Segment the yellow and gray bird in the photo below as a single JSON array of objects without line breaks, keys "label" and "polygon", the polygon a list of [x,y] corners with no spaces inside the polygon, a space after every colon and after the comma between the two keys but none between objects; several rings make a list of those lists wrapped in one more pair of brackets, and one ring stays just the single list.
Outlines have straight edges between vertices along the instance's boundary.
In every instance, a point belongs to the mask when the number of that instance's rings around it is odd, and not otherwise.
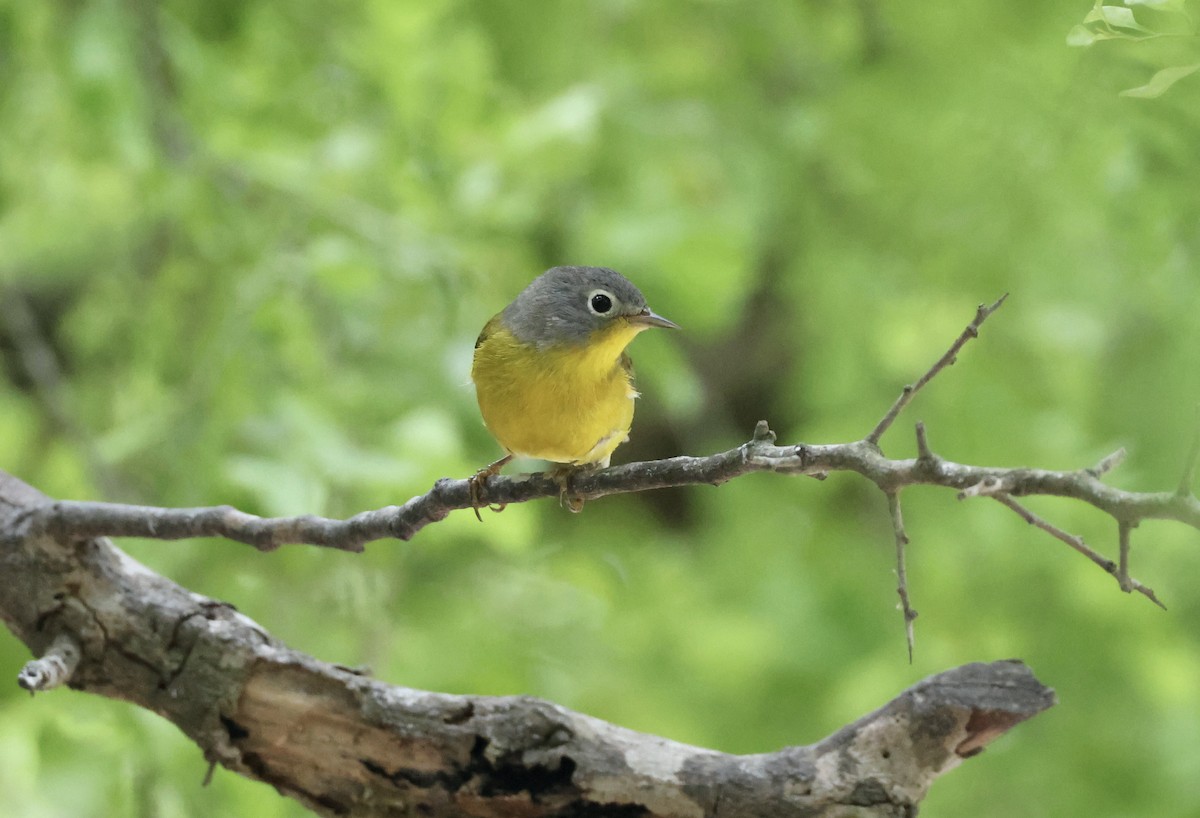
[{"label": "yellow and gray bird", "polygon": [[483,421],[507,454],[477,474],[476,481],[495,474],[514,456],[526,456],[568,466],[608,466],[613,451],[628,438],[638,394],[633,385],[631,360],[624,350],[639,332],[653,327],[678,328],[676,324],[651,311],[638,288],[614,270],[599,267],[563,266],[552,268],[533,280],[509,305],[486,324],[475,345],[472,376]]}]

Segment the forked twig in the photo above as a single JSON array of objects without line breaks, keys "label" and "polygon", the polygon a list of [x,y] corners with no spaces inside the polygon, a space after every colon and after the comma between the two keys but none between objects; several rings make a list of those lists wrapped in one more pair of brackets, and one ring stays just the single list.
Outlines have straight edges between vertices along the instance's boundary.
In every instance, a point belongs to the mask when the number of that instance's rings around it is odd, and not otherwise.
[{"label": "forked twig", "polygon": [[[1137,591],[1164,608],[1152,590],[1128,575],[1130,530],[1144,519],[1173,519],[1200,530],[1200,501],[1190,490],[1200,456],[1200,424],[1179,488],[1172,492],[1129,492],[1106,485],[1099,479],[1125,458],[1122,448],[1091,468],[1068,471],[977,466],[952,462],[933,453],[924,423],[916,424],[917,459],[890,459],[879,450],[878,441],[920,389],[952,362],[963,345],[978,334],[979,326],[1005,302],[1005,295],[989,306],[980,304],[973,320],[935,364],[914,384],[907,386],[872,432],[864,439],[848,443],[779,445],[765,421],[760,421],[751,440],[732,449],[701,457],[684,456],[605,468],[572,475],[570,489],[582,502],[609,495],[688,485],[717,485],[745,474],[763,471],[822,478],[833,471],[854,471],[872,482],[887,496],[896,542],[898,589],[911,661],[916,613],[910,603],[906,567],[906,536],[898,493],[909,485],[934,485],[957,490],[959,498],[989,496],[1079,552],[1116,578],[1124,591]],[[562,495],[562,486],[551,473],[510,476],[497,475],[478,486],[467,480],[441,479],[428,491],[400,505],[371,510],[340,520],[310,516],[271,519],[257,517],[227,506],[187,509],[174,509],[48,500],[22,512],[17,537],[48,534],[61,542],[100,536],[131,536],[157,539],[220,536],[270,551],[287,544],[300,543],[358,552],[366,542],[386,538],[410,539],[428,525],[443,520],[454,510],[477,508],[483,504],[513,504]],[[1121,553],[1119,564],[1102,556],[1082,541],[1029,511],[1013,497],[1031,495],[1070,497],[1096,507],[1118,521]]]},{"label": "forked twig", "polygon": [[1013,510],[1028,523],[1048,533],[1082,554],[1106,572],[1118,579],[1123,590],[1141,593],[1165,611],[1167,607],[1159,600],[1153,590],[1125,573],[1128,589],[1125,582],[1121,582],[1120,571],[1118,564],[1100,554],[1087,545],[1082,538],[1064,531],[1033,512],[1006,493],[990,495],[1000,503]]}]

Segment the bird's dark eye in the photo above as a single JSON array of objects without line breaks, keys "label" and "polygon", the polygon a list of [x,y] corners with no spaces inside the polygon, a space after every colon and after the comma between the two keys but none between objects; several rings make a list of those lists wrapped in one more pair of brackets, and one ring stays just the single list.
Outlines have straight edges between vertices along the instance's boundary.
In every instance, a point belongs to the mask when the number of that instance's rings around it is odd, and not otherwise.
[{"label": "bird's dark eye", "polygon": [[606,314],[612,309],[613,303],[611,297],[604,293],[596,293],[591,296],[589,304],[592,311],[597,314]]}]

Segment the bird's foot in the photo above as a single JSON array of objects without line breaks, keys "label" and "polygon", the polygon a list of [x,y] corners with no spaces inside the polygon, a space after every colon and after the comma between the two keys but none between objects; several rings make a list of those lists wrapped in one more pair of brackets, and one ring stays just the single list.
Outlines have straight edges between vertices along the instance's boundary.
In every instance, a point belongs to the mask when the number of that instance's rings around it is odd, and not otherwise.
[{"label": "bird's foot", "polygon": [[585,502],[584,498],[574,493],[571,484],[572,478],[577,474],[595,470],[600,467],[599,464],[560,464],[550,471],[548,476],[558,487],[560,491],[559,495],[560,505],[573,513],[578,513],[582,511]]},{"label": "bird's foot", "polygon": [[504,510],[507,504],[489,504],[484,502],[481,497],[481,493],[489,478],[498,474],[503,467],[512,459],[513,455],[509,454],[479,470],[468,479],[468,489],[473,511],[478,520],[482,523],[482,517],[480,513],[481,508],[486,507],[497,513]]}]

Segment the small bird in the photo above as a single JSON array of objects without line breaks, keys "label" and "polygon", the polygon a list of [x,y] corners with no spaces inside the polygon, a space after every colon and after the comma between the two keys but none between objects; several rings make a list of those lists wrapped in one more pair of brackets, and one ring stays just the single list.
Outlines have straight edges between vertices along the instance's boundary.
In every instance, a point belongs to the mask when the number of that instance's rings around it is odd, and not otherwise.
[{"label": "small bird", "polygon": [[677,325],[651,311],[638,288],[614,270],[599,267],[559,266],[540,274],[503,310],[486,323],[476,343],[471,374],[484,424],[507,453],[472,477],[472,493],[516,455],[551,461],[566,467],[607,466],[614,450],[628,439],[637,393],[632,384],[632,362],[624,350],[639,332],[654,327],[679,329]]}]

